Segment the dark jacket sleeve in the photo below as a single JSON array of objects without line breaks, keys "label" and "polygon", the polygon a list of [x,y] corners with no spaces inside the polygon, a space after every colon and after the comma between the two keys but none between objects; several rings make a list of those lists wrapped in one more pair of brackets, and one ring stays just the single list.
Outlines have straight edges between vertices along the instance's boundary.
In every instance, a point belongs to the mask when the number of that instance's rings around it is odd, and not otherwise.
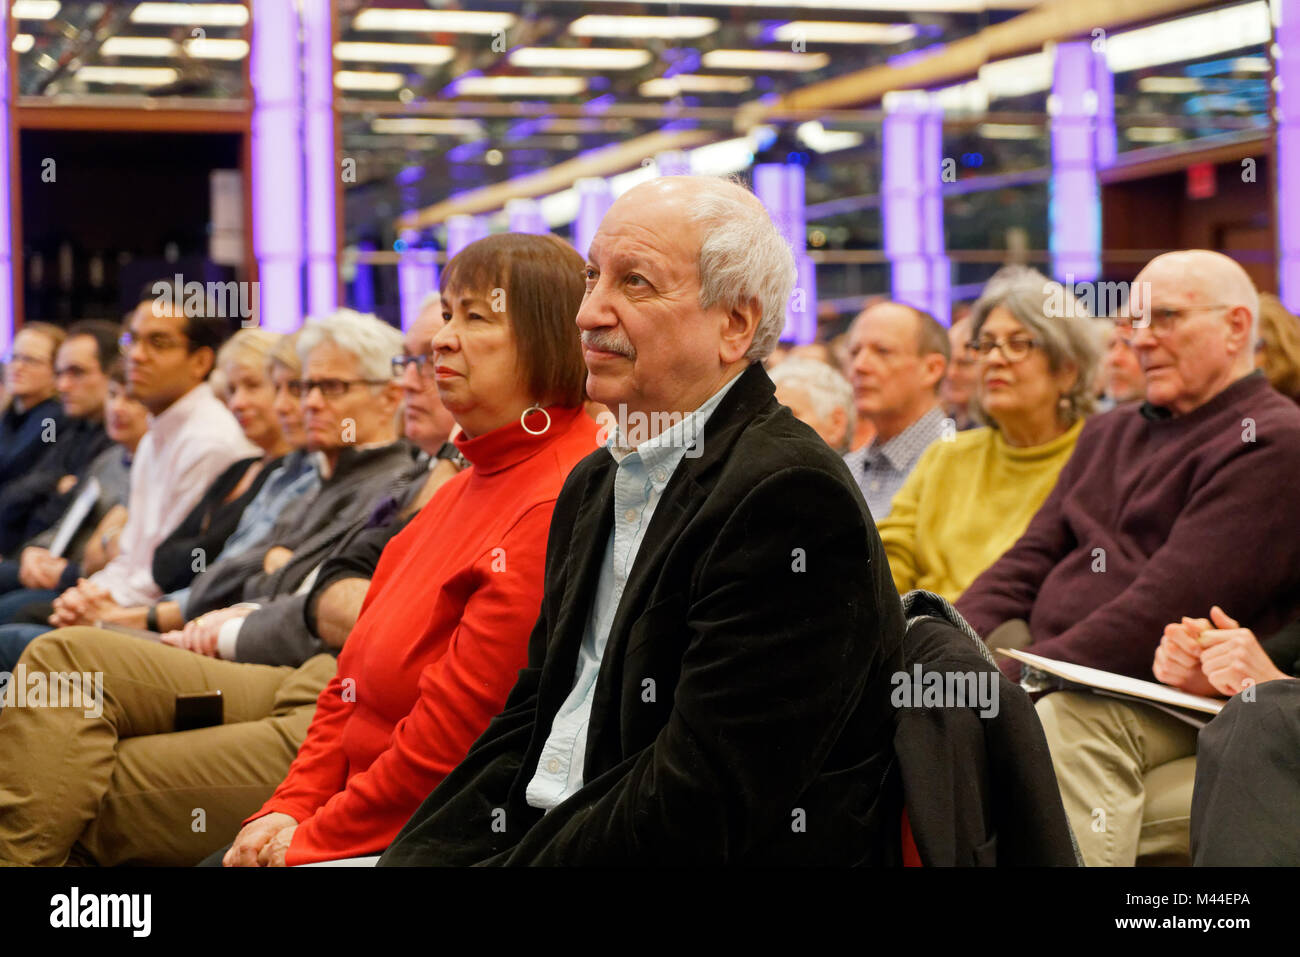
[{"label": "dark jacket sleeve", "polygon": [[258,460],[251,458],[234,463],[215,480],[198,503],[173,531],[155,548],[152,565],[152,577],[165,594],[189,586],[197,574],[217,558],[227,539],[234,531],[245,508],[256,495],[269,473],[269,468],[263,468],[243,494],[229,502],[224,500],[242,479],[248,469],[254,466]]},{"label": "dark jacket sleeve", "polygon": [[316,609],[318,600],[330,586],[345,579],[371,579],[383,550],[389,541],[405,528],[413,516],[402,518],[396,516],[385,525],[364,527],[354,535],[333,555],[324,562],[308,594],[304,607],[306,627],[311,633],[316,634]]}]

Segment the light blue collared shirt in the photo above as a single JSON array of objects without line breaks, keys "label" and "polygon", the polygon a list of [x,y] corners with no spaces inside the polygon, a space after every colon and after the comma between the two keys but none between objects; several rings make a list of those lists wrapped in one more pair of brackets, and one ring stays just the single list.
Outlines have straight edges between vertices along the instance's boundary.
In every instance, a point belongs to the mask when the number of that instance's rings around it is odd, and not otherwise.
[{"label": "light blue collared shirt", "polygon": [[[525,792],[528,805],[548,811],[582,788],[589,720],[599,672],[615,616],[633,566],[661,495],[691,444],[700,442],[704,425],[740,376],[736,376],[694,411],[652,439],[641,442],[634,450],[621,446],[616,428],[604,444],[618,464],[614,484],[614,524],[604,552],[597,588],[578,655],[573,688],[558,711],[539,758],[537,769]],[[627,431],[635,436],[635,424]],[[699,447],[691,453],[698,457]]]}]

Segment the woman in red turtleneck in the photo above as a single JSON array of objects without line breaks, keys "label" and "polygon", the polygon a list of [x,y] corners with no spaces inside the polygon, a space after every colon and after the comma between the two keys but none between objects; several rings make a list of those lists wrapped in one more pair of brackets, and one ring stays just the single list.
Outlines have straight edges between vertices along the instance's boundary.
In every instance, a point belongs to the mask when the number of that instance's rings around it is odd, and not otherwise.
[{"label": "woman in red turtleneck", "polygon": [[433,339],[434,354],[420,371],[436,376],[440,397],[465,433],[455,442],[470,466],[445,484],[382,553],[360,614],[339,658],[338,674],[319,696],[315,717],[288,775],[257,815],[248,820],[223,860],[226,865],[292,865],[379,853],[499,712],[527,657],[527,642],[540,609],[547,535],[554,502],[570,469],[596,447],[597,424],[582,411],[584,368],[574,318],[583,295],[582,258],[554,236],[504,234],[471,243],[451,261],[441,280],[444,323]]}]

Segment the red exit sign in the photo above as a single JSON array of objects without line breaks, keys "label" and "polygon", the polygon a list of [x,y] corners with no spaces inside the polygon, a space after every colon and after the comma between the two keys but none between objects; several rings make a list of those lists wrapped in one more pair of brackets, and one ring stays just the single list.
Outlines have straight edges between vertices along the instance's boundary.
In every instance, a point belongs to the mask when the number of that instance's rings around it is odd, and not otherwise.
[{"label": "red exit sign", "polygon": [[1214,196],[1217,190],[1216,179],[1216,166],[1211,163],[1200,163],[1187,167],[1187,196],[1191,199],[1206,199]]}]

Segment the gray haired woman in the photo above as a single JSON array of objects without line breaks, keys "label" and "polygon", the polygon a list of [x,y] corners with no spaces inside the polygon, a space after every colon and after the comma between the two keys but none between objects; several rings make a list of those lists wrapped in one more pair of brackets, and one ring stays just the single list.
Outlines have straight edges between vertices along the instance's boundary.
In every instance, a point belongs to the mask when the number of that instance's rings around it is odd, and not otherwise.
[{"label": "gray haired woman", "polygon": [[1066,289],[1034,270],[1020,266],[1003,268],[990,280],[973,310],[971,347],[978,357],[977,393],[971,410],[987,426],[959,433],[952,429],[927,449],[893,502],[889,515],[878,526],[899,593],[921,587],[954,600],[1019,537],[1057,480],[1096,401],[1093,387],[1101,351],[1088,314]]}]

